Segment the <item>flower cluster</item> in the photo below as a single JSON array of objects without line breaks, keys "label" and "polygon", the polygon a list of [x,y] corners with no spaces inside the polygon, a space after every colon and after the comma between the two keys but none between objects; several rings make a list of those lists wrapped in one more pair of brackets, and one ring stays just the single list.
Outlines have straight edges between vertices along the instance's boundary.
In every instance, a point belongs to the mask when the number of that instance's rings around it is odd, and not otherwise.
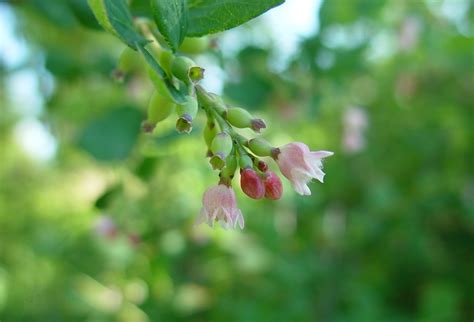
[{"label": "flower cluster", "polygon": [[[207,155],[212,168],[219,171],[219,183],[209,188],[204,194],[201,212],[197,219],[196,224],[204,222],[212,226],[217,222],[224,228],[244,227],[244,218],[237,206],[235,193],[231,185],[237,169],[240,173],[240,187],[247,196],[253,199],[262,199],[277,200],[281,198],[283,191],[282,183],[278,175],[270,170],[267,164],[262,158],[269,158],[275,161],[284,177],[290,181],[296,192],[302,195],[311,195],[308,183],[313,179],[323,182],[322,159],[332,155],[332,151],[312,151],[303,143],[296,142],[287,144],[281,147],[275,147],[259,137],[249,139],[238,133],[236,129],[250,129],[257,133],[266,128],[265,121],[255,117],[243,108],[227,105],[220,96],[206,91],[198,82],[204,77],[204,69],[196,65],[194,61],[188,57],[175,54],[163,47],[150,31],[147,24],[142,24],[141,29],[150,41],[146,49],[160,64],[163,70],[160,76],[152,69],[147,70],[155,86],[155,90],[149,102],[147,118],[142,125],[144,132],[152,133],[158,123],[169,117],[175,111],[177,115],[176,130],[181,133],[190,133],[193,128],[193,122],[200,110],[206,114],[207,121],[203,131],[204,140],[207,146]],[[119,67],[122,71],[114,74],[123,77],[127,64],[122,63],[131,60],[124,54]],[[179,93],[175,92],[178,87]]]}]

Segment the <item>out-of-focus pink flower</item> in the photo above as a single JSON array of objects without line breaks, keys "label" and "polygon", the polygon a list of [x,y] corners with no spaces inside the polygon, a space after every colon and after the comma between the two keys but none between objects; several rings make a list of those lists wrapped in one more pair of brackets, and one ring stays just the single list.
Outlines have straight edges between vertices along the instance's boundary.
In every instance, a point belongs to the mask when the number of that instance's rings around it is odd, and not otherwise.
[{"label": "out-of-focus pink flower", "polygon": [[290,180],[296,192],[302,195],[311,195],[311,191],[307,185],[313,178],[323,182],[325,173],[322,170],[322,163],[321,159],[331,156],[334,152],[326,151],[310,151],[306,144],[298,142],[293,142],[279,148],[280,153],[277,154],[275,158],[280,170],[285,177]]},{"label": "out-of-focus pink flower", "polygon": [[255,170],[251,168],[246,168],[241,171],[241,186],[242,190],[245,194],[251,198],[256,199],[260,199],[264,197],[265,193],[265,188],[264,184],[262,180]]},{"label": "out-of-focus pink flower", "polygon": [[402,23],[399,33],[399,44],[401,51],[408,52],[414,49],[418,42],[421,29],[421,25],[419,20],[414,17],[407,17]]},{"label": "out-of-focus pink flower", "polygon": [[112,239],[116,237],[118,233],[118,229],[115,223],[111,217],[107,216],[104,215],[97,218],[94,227],[95,232],[100,236]]},{"label": "out-of-focus pink flower", "polygon": [[267,171],[265,174],[266,176],[264,180],[265,190],[265,197],[272,200],[277,200],[281,198],[283,191],[282,183],[280,179],[275,173],[271,171]]},{"label": "out-of-focus pink flower", "polygon": [[226,229],[231,228],[235,228],[238,224],[242,230],[244,227],[244,220],[241,211],[237,208],[236,197],[232,188],[224,184],[220,184],[211,187],[204,193],[202,201],[203,203],[200,214],[196,221],[196,225],[205,222],[211,227],[213,227],[215,221],[219,222],[222,227]]},{"label": "out-of-focus pink flower", "polygon": [[366,112],[362,108],[354,106],[347,108],[343,115],[343,127],[344,125],[342,142],[344,150],[349,153],[353,153],[361,151],[365,147],[366,143],[364,136],[365,131],[368,126],[368,118]]}]

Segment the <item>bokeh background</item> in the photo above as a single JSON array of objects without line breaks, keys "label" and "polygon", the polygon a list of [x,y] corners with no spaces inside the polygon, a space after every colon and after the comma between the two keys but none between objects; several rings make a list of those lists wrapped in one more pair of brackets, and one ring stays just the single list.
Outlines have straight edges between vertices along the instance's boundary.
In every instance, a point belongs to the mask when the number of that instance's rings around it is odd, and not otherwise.
[{"label": "bokeh background", "polygon": [[[246,230],[232,231],[193,225],[205,189],[218,181],[204,156],[206,151],[200,132],[205,121],[200,117],[191,135],[177,135],[173,118],[160,125],[154,137],[140,132],[152,86],[140,66],[120,85],[109,77],[124,46],[115,38],[99,30],[80,1],[48,1],[34,0],[0,2],[0,318],[1,322],[28,321],[282,321],[471,321],[474,317],[474,137],[474,3],[468,0],[343,0],[309,1],[293,0],[236,29],[212,37],[216,46],[195,58],[206,70],[205,87],[266,119],[270,126],[263,135],[276,145],[301,140],[314,149],[332,150],[336,154],[325,162],[326,183],[311,183],[312,197],[299,197],[286,182],[284,198],[277,202],[250,200],[238,191],[238,203],[245,216]],[[133,0],[134,13],[144,13],[139,0]]]}]

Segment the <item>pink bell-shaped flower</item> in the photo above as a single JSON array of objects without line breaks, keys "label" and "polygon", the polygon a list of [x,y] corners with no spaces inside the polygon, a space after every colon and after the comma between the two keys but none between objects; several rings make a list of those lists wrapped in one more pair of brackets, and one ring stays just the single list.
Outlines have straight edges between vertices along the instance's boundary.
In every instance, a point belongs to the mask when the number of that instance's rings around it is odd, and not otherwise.
[{"label": "pink bell-shaped flower", "polygon": [[307,185],[313,178],[323,182],[325,173],[322,170],[322,164],[321,159],[333,155],[333,152],[327,151],[310,151],[306,144],[298,142],[292,142],[281,147],[275,157],[277,163],[282,173],[292,184],[296,192],[302,195],[311,195],[311,191]]},{"label": "pink bell-shaped flower", "polygon": [[205,222],[211,227],[213,227],[215,221],[219,222],[223,229],[234,228],[238,225],[242,230],[244,227],[244,219],[240,209],[237,208],[236,197],[234,192],[231,187],[224,184],[218,184],[207,189],[202,198],[203,205],[200,214],[196,220],[196,225]]}]

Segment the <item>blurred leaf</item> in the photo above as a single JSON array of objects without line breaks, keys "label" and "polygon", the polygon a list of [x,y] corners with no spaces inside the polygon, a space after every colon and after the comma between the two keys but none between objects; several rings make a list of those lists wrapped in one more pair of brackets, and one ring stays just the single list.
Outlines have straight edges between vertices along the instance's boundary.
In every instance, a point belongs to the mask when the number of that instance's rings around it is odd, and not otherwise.
[{"label": "blurred leaf", "polygon": [[137,109],[130,107],[121,107],[116,109],[111,110],[100,118],[94,120],[85,127],[79,139],[79,145],[97,159],[107,161],[122,160],[128,157],[135,144],[140,130],[140,126],[143,116]]},{"label": "blurred leaf", "polygon": [[102,28],[96,19],[86,0],[68,0],[69,7],[70,7],[74,15],[79,21],[83,25],[87,27],[92,29],[96,29],[100,30]]},{"label": "blurred leaf", "polygon": [[95,207],[102,210],[106,209],[113,201],[114,199],[118,197],[123,190],[123,188],[122,184],[117,184],[110,187],[104,191],[104,193],[97,198],[94,204]]}]

